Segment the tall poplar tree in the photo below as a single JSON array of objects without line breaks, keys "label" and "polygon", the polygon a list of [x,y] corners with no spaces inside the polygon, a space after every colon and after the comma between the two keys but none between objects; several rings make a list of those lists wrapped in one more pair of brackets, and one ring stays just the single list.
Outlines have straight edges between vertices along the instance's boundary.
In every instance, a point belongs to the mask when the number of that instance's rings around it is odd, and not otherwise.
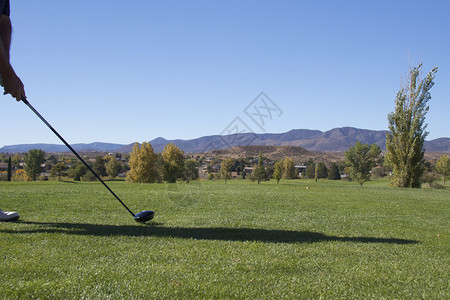
[{"label": "tall poplar tree", "polygon": [[259,154],[258,163],[256,167],[254,168],[253,175],[255,179],[255,181],[256,179],[259,185],[261,181],[265,179],[266,175],[265,169],[263,165],[262,153],[260,152]]},{"label": "tall poplar tree", "polygon": [[12,175],[12,161],[10,156],[8,159],[7,175],[7,181],[11,181]]},{"label": "tall poplar tree", "polygon": [[277,180],[277,185],[281,179],[283,175],[283,160],[279,160],[281,161],[277,161],[274,166],[274,172],[272,177],[276,180]]},{"label": "tall poplar tree", "polygon": [[437,67],[433,68],[424,79],[420,79],[422,63],[411,69],[410,68],[408,81],[401,90],[397,92],[395,103],[395,110],[388,115],[389,131],[386,136],[386,158],[393,167],[393,173],[390,184],[391,186],[421,188],[421,177],[424,171],[424,153],[423,144],[428,133],[426,130],[425,116],[429,109],[428,102],[431,98],[430,91],[434,84],[433,80],[437,71]]}]

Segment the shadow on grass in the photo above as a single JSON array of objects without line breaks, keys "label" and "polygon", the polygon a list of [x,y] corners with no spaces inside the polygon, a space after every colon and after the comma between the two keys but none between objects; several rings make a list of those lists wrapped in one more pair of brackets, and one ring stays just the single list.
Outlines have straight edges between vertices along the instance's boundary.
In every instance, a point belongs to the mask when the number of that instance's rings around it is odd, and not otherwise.
[{"label": "shadow on grass", "polygon": [[22,229],[16,228],[16,230],[1,230],[1,232],[19,234],[42,233],[60,233],[78,235],[103,236],[158,237],[168,237],[188,239],[205,240],[242,241],[254,241],[270,243],[312,243],[328,241],[367,243],[408,244],[415,244],[420,241],[395,238],[359,237],[348,237],[328,236],[322,233],[306,231],[273,230],[267,229],[233,228],[224,228],[220,227],[210,228],[204,227],[196,228],[174,227],[167,227],[157,226],[163,224],[150,224],[146,226],[134,225],[109,225],[74,223],[52,223],[28,222],[19,222],[25,225],[35,225],[30,228],[25,227]]}]

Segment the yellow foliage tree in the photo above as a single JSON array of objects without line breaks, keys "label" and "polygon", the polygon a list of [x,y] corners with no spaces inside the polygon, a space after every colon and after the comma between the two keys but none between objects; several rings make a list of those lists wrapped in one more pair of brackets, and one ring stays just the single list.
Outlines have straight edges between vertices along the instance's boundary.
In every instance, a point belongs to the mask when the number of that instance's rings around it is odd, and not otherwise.
[{"label": "yellow foliage tree", "polygon": [[172,143],[168,143],[163,150],[161,154],[164,162],[163,173],[163,179],[170,183],[174,183],[177,179],[182,177],[183,173],[184,163],[184,159],[183,154],[185,153]]},{"label": "yellow foliage tree", "polygon": [[127,174],[127,182],[150,183],[154,183],[158,179],[159,175],[157,164],[157,157],[153,150],[152,145],[144,141],[140,147],[138,143],[135,143],[130,154],[129,164],[130,168],[129,172]]},{"label": "yellow foliage tree", "polygon": [[31,179],[28,175],[26,171],[22,169],[20,169],[16,171],[12,178],[13,181],[30,181]]},{"label": "yellow foliage tree", "polygon": [[227,181],[230,177],[231,179],[231,172],[234,165],[234,160],[231,158],[226,158],[222,161],[220,171],[220,175],[224,180],[225,178],[225,183],[227,183]]},{"label": "yellow foliage tree", "polygon": [[437,162],[436,165],[436,170],[439,174],[443,175],[444,183],[445,186],[445,181],[446,177],[450,174],[450,165],[448,157],[444,153]]},{"label": "yellow foliage tree", "polygon": [[297,178],[297,176],[295,172],[295,164],[293,159],[288,157],[283,160],[283,167],[284,171],[283,174],[283,178],[288,179],[293,179]]}]

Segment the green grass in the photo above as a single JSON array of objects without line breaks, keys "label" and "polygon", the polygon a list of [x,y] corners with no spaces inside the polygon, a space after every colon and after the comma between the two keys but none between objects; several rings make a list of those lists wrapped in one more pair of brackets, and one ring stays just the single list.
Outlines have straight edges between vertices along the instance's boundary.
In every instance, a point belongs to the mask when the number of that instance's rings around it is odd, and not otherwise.
[{"label": "green grass", "polygon": [[205,181],[186,184],[130,184],[123,182],[107,182],[111,187],[134,212],[150,209],[156,211],[155,220],[145,225],[136,223],[124,208],[98,183],[50,182],[0,182],[0,209],[19,211],[21,222],[0,223],[0,290],[2,299],[29,298],[52,299],[211,299],[318,299],[449,299],[450,263],[449,190],[421,189],[417,190],[387,188],[387,181],[371,181],[361,187],[356,183],[304,180],[256,183],[237,181]]}]

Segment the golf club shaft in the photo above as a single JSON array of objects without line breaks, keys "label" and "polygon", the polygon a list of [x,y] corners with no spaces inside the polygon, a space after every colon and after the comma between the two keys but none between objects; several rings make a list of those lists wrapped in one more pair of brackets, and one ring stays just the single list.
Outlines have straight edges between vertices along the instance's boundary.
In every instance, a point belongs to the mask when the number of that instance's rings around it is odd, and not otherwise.
[{"label": "golf club shaft", "polygon": [[85,161],[71,146],[68,142],[65,141],[65,140],[40,114],[26,99],[22,99],[23,102],[39,117],[56,136],[68,147],[71,151],[84,165],[88,170],[94,174],[96,178],[100,181],[111,194],[125,207],[130,214],[134,217],[135,215],[121,200],[109,187],[100,177]]}]

